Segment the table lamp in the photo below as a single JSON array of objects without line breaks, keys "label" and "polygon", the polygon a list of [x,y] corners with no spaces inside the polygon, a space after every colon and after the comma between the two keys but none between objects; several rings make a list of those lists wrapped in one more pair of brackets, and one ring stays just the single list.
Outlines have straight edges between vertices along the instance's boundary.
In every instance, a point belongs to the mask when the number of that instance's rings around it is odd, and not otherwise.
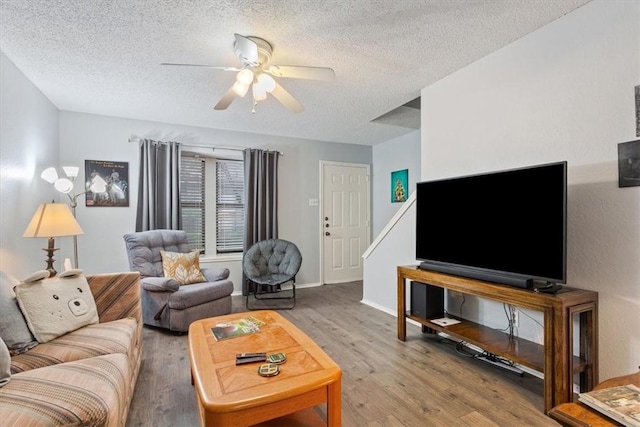
[{"label": "table lamp", "polygon": [[54,277],[57,273],[53,265],[54,261],[53,254],[60,248],[55,248],[54,237],[72,236],[76,236],[83,233],[83,231],[65,203],[46,203],[39,206],[24,233],[23,237],[39,238],[44,237],[48,238],[48,247],[43,249],[47,254],[47,269],[50,273],[50,277]]}]

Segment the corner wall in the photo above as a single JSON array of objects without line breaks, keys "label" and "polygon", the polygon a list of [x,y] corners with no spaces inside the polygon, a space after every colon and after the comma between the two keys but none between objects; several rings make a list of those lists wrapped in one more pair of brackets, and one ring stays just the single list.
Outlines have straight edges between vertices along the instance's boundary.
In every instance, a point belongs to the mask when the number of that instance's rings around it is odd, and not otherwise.
[{"label": "corner wall", "polygon": [[[635,134],[634,87],[640,83],[640,1],[600,1],[590,3],[422,90],[422,178],[433,179],[566,160],[569,166],[568,223],[568,286],[599,291],[600,380],[637,371],[640,350],[640,195],[640,187],[617,188],[617,143],[639,139]],[[479,303],[477,315],[481,318],[494,309]],[[521,329],[521,335],[539,333]]]},{"label": "corner wall", "polygon": [[[46,253],[40,249],[47,246],[47,239],[22,238],[22,236],[38,205],[53,200],[62,201],[54,192],[51,185],[39,178],[41,171],[47,167],[58,164],[58,150],[59,146],[58,131],[58,110],[22,73],[4,54],[0,52],[0,228],[0,269],[20,279],[46,267]],[[55,247],[72,249],[71,238],[58,238]]]},{"label": "corner wall", "polygon": [[420,131],[417,130],[374,146],[373,151],[372,185],[373,237],[377,236],[404,203],[391,203],[391,173],[398,170],[408,169],[408,184],[407,199],[416,187],[416,182],[420,181],[421,176],[420,151]]}]

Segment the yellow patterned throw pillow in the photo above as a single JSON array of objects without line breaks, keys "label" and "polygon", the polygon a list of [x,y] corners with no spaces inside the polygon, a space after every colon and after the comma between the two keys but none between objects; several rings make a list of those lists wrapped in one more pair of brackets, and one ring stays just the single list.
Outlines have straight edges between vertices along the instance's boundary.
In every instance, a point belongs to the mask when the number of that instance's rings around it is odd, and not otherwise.
[{"label": "yellow patterned throw pillow", "polygon": [[206,281],[200,270],[199,263],[199,256],[198,251],[194,251],[187,253],[181,253],[162,251],[161,252],[163,267],[164,277],[173,279],[182,285],[202,282]]}]

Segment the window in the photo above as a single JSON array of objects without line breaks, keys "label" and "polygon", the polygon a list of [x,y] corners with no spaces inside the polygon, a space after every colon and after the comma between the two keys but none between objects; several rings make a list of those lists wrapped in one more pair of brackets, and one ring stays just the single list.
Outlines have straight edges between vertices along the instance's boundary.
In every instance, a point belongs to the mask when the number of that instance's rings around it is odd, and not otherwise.
[{"label": "window", "polygon": [[198,250],[200,254],[204,254],[205,249],[205,162],[203,158],[183,156],[181,158],[180,183],[180,192],[182,220],[182,229],[186,232],[190,246],[194,250]]},{"label": "window", "polygon": [[243,249],[244,231],[244,166],[242,161],[234,160],[216,160],[216,252],[220,253],[229,252],[241,252]]},{"label": "window", "polygon": [[[203,254],[212,252],[215,248],[216,253],[242,252],[244,236],[244,166],[242,160],[227,160],[197,157],[183,155],[181,162],[181,194],[182,228],[187,234],[191,247]],[[207,172],[215,176],[215,181],[207,178]]]}]

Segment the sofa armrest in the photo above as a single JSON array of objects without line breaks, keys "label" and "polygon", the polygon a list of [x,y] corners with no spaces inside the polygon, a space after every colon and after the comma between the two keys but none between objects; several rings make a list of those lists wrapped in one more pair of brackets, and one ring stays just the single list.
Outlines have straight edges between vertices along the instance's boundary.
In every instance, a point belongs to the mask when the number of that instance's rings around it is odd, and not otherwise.
[{"label": "sofa armrest", "polygon": [[230,270],[227,268],[217,268],[207,267],[205,268],[201,268],[201,271],[205,278],[210,282],[215,282],[220,280],[224,280],[228,278],[230,274]]},{"label": "sofa armrest", "polygon": [[121,273],[110,273],[91,275],[87,275],[86,277],[96,303],[100,323],[130,317],[134,317],[141,326],[140,276],[139,272],[123,272]]},{"label": "sofa armrest", "polygon": [[180,284],[175,280],[170,278],[158,277],[146,277],[141,279],[141,284],[143,289],[147,291],[154,292],[175,292],[179,290]]}]

